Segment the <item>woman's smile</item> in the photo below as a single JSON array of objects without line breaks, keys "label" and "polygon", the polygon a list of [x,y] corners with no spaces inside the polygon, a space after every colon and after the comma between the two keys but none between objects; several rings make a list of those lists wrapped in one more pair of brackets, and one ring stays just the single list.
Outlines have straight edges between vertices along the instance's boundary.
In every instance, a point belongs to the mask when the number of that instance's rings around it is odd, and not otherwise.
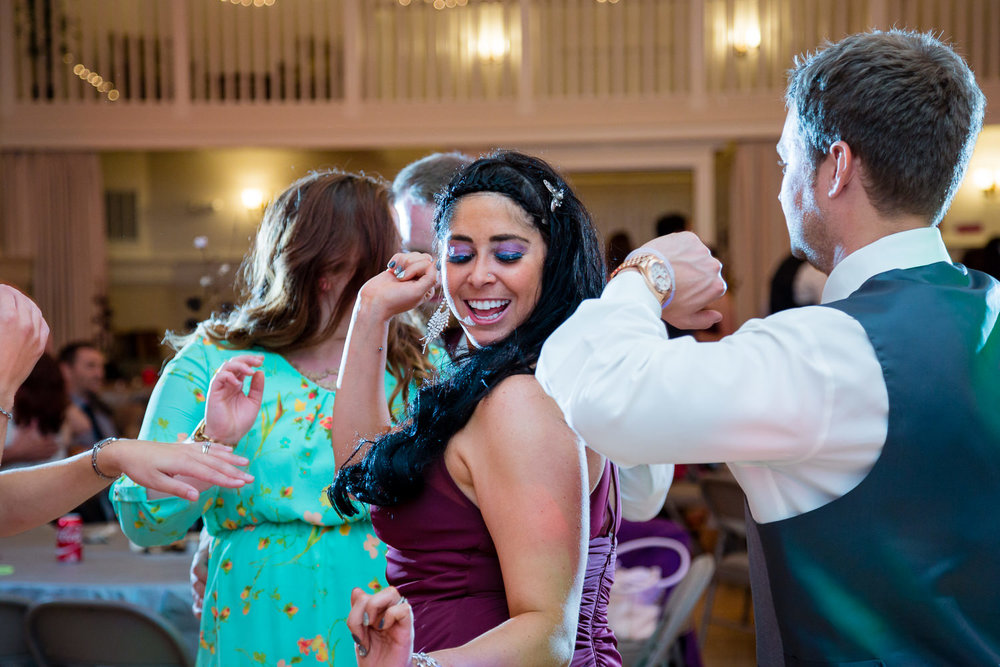
[{"label": "woman's smile", "polygon": [[469,309],[469,314],[474,323],[491,324],[502,318],[511,301],[508,299],[493,299],[491,300],[467,300],[465,302]]},{"label": "woman's smile", "polygon": [[503,340],[529,317],[538,301],[546,248],[546,243],[525,212],[509,198],[495,193],[477,193],[463,197],[456,206],[450,224],[442,275],[449,304],[473,344],[480,347]]}]

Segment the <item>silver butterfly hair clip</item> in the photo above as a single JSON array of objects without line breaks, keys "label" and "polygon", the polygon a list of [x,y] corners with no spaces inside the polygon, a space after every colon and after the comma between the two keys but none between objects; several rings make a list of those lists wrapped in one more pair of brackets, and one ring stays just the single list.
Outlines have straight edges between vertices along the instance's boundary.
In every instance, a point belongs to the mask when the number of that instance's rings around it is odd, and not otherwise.
[{"label": "silver butterfly hair clip", "polygon": [[543,179],[543,183],[551,194],[550,212],[554,212],[561,205],[565,193],[564,188],[556,188],[547,180]]}]

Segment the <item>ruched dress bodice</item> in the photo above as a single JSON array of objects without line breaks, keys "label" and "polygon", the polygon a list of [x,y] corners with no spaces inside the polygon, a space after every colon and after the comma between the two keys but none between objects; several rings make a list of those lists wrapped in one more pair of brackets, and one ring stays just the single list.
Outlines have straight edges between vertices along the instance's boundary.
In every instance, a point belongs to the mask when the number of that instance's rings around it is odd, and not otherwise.
[{"label": "ruched dress bodice", "polygon": [[[502,574],[495,546],[478,508],[463,494],[449,474],[442,458],[427,468],[424,490],[413,500],[394,507],[371,507],[371,514],[376,533],[388,546],[386,579],[408,599],[414,611],[415,651],[431,651],[460,646],[509,619]],[[590,542],[573,667],[588,665],[613,666],[622,665],[613,635],[607,623],[607,604],[613,577],[617,528],[620,522],[619,497],[616,466],[607,461],[601,480],[590,496]]]}]

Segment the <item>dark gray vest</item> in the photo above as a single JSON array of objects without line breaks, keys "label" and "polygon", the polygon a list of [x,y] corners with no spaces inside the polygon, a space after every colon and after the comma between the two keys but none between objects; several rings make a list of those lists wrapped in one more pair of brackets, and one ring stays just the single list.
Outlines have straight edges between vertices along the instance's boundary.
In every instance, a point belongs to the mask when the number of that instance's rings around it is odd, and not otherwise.
[{"label": "dark gray vest", "polygon": [[751,556],[755,571],[754,596],[758,627],[758,661],[763,665],[1000,665],[1000,325],[1000,284],[989,276],[943,262],[911,269],[890,271],[871,278],[846,300],[827,304],[855,318],[866,331],[882,367],[889,400],[888,433],[881,455],[866,478],[846,495],[822,507],[789,519],[763,524],[749,523]]}]

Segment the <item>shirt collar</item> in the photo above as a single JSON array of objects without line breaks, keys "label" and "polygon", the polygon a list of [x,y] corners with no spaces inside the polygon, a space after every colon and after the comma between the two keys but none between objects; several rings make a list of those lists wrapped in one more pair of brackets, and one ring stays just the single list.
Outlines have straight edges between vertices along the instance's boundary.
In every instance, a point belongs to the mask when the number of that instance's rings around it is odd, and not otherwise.
[{"label": "shirt collar", "polygon": [[883,237],[855,251],[842,260],[829,275],[823,291],[822,303],[827,303],[848,297],[872,276],[894,269],[906,269],[944,261],[952,263],[937,227],[927,227],[900,232]]}]

